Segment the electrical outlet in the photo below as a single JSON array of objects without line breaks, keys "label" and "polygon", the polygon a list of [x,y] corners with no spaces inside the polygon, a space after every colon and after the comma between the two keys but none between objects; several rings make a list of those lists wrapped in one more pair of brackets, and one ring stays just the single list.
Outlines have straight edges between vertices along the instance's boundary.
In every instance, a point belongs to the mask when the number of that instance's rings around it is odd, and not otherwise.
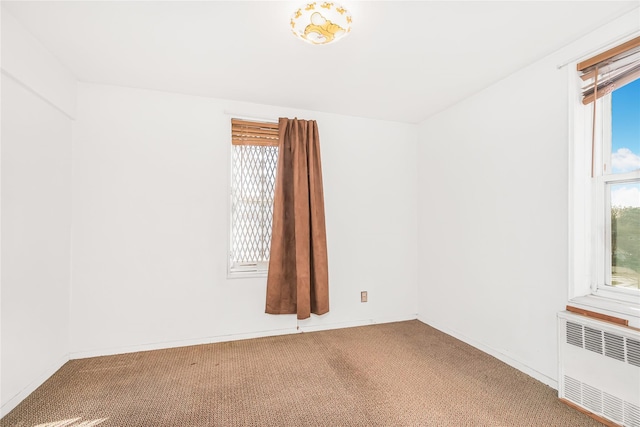
[{"label": "electrical outlet", "polygon": [[367,302],[368,298],[368,292],[366,291],[361,291],[361,302]]}]

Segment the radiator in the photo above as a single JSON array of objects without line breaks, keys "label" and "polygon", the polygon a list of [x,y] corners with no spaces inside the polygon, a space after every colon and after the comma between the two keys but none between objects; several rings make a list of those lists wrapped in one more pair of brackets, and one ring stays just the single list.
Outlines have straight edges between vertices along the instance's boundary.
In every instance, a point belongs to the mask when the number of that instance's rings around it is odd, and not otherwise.
[{"label": "radiator", "polygon": [[594,414],[623,426],[640,427],[640,331],[562,311],[558,314],[559,338],[559,397],[568,401]]}]

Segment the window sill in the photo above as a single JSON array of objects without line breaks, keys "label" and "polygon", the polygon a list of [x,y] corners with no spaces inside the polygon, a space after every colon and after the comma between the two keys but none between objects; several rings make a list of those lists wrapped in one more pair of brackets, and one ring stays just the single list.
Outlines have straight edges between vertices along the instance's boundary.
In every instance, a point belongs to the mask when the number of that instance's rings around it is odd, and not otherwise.
[{"label": "window sill", "polygon": [[267,271],[228,271],[227,275],[227,279],[240,279],[261,278],[265,278],[266,280],[268,274]]},{"label": "window sill", "polygon": [[586,310],[593,311],[602,314],[628,320],[630,327],[640,328],[640,303],[618,301],[613,299],[594,295],[587,295],[573,298],[569,301],[569,305]]}]

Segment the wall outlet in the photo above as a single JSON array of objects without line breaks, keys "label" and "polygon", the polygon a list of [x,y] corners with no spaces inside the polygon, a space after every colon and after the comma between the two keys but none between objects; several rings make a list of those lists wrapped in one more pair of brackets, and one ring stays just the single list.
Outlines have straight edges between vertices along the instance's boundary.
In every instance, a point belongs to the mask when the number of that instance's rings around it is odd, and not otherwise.
[{"label": "wall outlet", "polygon": [[361,302],[367,302],[368,298],[368,292],[366,291],[361,291]]}]

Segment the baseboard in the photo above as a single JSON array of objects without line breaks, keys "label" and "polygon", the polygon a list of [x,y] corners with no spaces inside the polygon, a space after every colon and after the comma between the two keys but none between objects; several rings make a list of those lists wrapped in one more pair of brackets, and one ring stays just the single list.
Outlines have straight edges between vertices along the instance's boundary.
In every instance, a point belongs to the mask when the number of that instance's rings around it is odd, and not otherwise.
[{"label": "baseboard", "polygon": [[70,359],[79,359],[137,352],[157,350],[207,344],[242,340],[299,333],[300,331],[295,328],[284,328],[286,329],[269,330],[247,333],[223,335],[183,340],[168,341],[129,346],[99,349],[75,352],[71,352]]},{"label": "baseboard", "polygon": [[369,325],[389,323],[413,320],[416,320],[416,314],[410,314],[412,315],[386,317],[373,319],[365,319],[353,321],[338,322],[323,324],[318,324],[307,326],[299,323],[298,329],[302,332],[312,332],[335,329],[365,326]]},{"label": "baseboard", "polygon": [[579,406],[568,400],[563,398],[559,398],[559,402],[560,401],[573,409],[583,413],[591,418],[608,427],[622,427],[621,425],[613,422],[607,419],[593,413],[580,406]]},{"label": "baseboard", "polygon": [[307,332],[311,332],[334,329],[363,326],[384,323],[412,320],[416,320],[416,314],[411,315],[379,318],[377,319],[367,319],[355,321],[341,322],[305,326],[303,321],[299,321],[297,327],[237,334],[222,335],[192,339],[160,342],[129,346],[110,348],[104,348],[92,350],[73,352],[70,355],[70,359],[81,359],[86,358],[155,350],[216,343],[284,335]]},{"label": "baseboard", "polygon": [[418,316],[418,320],[424,323],[474,347],[492,356],[522,372],[547,385],[558,391],[558,384],[557,380],[553,379],[510,357],[493,348],[487,346],[481,343],[471,339],[455,331],[431,321],[421,316]]},{"label": "baseboard", "polygon": [[39,375],[29,384],[22,390],[14,396],[12,397],[0,407],[0,419],[6,415],[41,385],[61,368],[64,364],[70,360],[69,355],[67,354],[58,360],[47,369]]}]

